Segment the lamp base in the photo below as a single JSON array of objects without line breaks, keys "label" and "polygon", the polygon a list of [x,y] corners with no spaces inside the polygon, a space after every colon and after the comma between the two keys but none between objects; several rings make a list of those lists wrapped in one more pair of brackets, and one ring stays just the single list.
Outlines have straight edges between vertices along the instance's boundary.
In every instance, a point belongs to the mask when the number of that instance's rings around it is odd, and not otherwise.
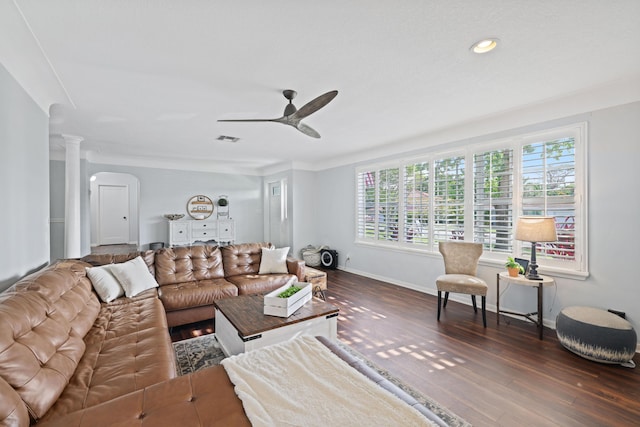
[{"label": "lamp base", "polygon": [[543,279],[543,278],[536,274],[535,276],[530,274],[526,276],[525,277],[529,280],[533,280],[542,281]]}]

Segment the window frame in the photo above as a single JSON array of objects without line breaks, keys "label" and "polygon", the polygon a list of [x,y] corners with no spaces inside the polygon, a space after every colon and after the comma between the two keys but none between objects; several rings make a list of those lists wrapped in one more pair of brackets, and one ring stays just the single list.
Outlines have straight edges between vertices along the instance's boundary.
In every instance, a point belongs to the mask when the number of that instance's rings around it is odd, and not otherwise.
[{"label": "window frame", "polygon": [[[355,168],[356,191],[355,196],[355,245],[383,247],[392,250],[438,255],[437,237],[434,233],[434,197],[429,197],[428,210],[428,226],[427,243],[416,243],[413,238],[406,239],[407,230],[405,222],[408,203],[405,191],[407,167],[422,163],[428,163],[428,195],[434,195],[435,177],[434,163],[439,160],[460,156],[464,157],[464,238],[468,241],[475,241],[475,194],[474,190],[475,174],[474,165],[475,155],[494,151],[510,149],[513,156],[511,174],[512,183],[511,214],[511,243],[512,253],[485,250],[481,259],[481,264],[496,265],[502,266],[508,255],[523,257],[530,248],[530,243],[514,240],[513,233],[517,217],[523,214],[523,147],[535,143],[550,142],[564,138],[573,138],[575,177],[575,186],[573,199],[575,230],[575,259],[571,261],[544,259],[544,271],[561,276],[584,278],[588,277],[588,242],[587,165],[587,122],[580,122],[563,126],[492,140],[455,149],[436,150],[390,161],[360,165]],[[359,212],[361,205],[358,186],[361,172],[375,172],[376,176],[375,196],[376,200],[376,213],[378,208],[378,179],[379,170],[398,168],[398,239],[393,241],[382,240],[374,239],[359,235]]]}]

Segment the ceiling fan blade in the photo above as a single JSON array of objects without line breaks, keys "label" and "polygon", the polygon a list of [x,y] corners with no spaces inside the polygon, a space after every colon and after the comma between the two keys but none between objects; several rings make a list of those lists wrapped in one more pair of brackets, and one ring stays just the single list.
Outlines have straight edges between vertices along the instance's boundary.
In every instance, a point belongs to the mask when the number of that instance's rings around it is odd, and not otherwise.
[{"label": "ceiling fan blade", "polygon": [[278,119],[219,119],[216,121],[221,122],[269,122],[278,121]]},{"label": "ceiling fan blade", "polygon": [[309,126],[304,124],[305,123],[297,123],[299,124],[295,127],[303,133],[311,137],[315,138],[319,138],[321,137],[319,133]]},{"label": "ceiling fan blade", "polygon": [[306,117],[327,105],[331,101],[337,96],[338,92],[336,89],[319,96],[313,100],[303,106],[291,115],[298,119],[302,119]]}]

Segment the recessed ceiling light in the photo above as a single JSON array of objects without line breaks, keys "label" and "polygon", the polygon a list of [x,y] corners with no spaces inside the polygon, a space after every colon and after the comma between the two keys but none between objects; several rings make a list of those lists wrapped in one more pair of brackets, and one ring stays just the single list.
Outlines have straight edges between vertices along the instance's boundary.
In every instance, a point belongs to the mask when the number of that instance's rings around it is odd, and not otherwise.
[{"label": "recessed ceiling light", "polygon": [[499,39],[495,38],[486,38],[475,43],[469,48],[475,53],[481,54],[482,53],[486,53],[492,50],[498,45]]}]

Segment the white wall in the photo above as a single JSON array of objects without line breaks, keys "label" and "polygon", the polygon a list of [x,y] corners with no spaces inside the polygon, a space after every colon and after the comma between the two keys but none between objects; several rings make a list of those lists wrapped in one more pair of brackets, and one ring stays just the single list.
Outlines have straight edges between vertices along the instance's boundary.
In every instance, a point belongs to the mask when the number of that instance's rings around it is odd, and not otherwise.
[{"label": "white wall", "polygon": [[318,246],[317,237],[317,210],[315,206],[316,194],[318,185],[315,172],[303,171],[293,171],[293,183],[291,205],[292,203],[293,218],[292,255],[297,258],[301,258],[301,249],[309,245]]},{"label": "white wall", "polygon": [[[147,249],[150,242],[168,242],[168,222],[162,215],[170,213],[182,213],[188,218],[186,211],[187,202],[193,195],[205,194],[214,200],[220,195],[224,194],[229,196],[230,217],[236,221],[236,242],[248,242],[261,241],[263,236],[263,219],[261,177],[223,174],[113,165],[95,164],[83,161],[81,172],[83,177],[82,240],[83,255],[90,252],[90,232],[89,181],[90,176],[99,172],[127,173],[139,179],[140,187],[139,217],[140,249]],[[51,183],[52,193],[58,194],[64,187],[64,174],[62,174],[62,181]],[[51,161],[52,169],[64,168],[64,162]],[[52,247],[56,248],[63,245],[62,241],[52,242]],[[61,179],[57,176],[51,179]]]},{"label": "white wall", "polygon": [[5,289],[20,277],[48,263],[49,259],[49,208],[48,117],[7,71],[4,66],[0,65],[0,232],[1,239],[0,252],[0,290]]},{"label": "white wall", "polygon": [[[580,115],[496,133],[501,136],[518,134],[566,123],[588,120],[589,240],[589,255],[590,275],[586,280],[558,278],[556,288],[545,288],[545,324],[554,327],[556,315],[564,307],[571,305],[583,305],[620,310],[627,313],[627,318],[640,331],[640,286],[627,267],[640,258],[640,227],[637,220],[640,209],[640,196],[636,187],[639,180],[638,163],[640,156],[640,101]],[[444,271],[441,257],[436,254],[419,254],[355,245],[355,164],[318,172],[315,181],[322,184],[313,187],[315,216],[316,240],[338,250],[341,268],[429,293],[436,294],[435,278]],[[521,311],[535,311],[536,296],[533,289],[512,285],[501,301],[503,308]],[[489,284],[488,307],[495,309],[496,295],[496,273],[503,269],[489,265],[481,265],[479,273]],[[492,135],[480,135],[476,137],[452,142],[453,146],[461,143],[470,144],[487,140]],[[451,296],[468,304],[467,297]],[[346,256],[352,258],[345,266]],[[543,265],[539,270],[544,273]]]}]

